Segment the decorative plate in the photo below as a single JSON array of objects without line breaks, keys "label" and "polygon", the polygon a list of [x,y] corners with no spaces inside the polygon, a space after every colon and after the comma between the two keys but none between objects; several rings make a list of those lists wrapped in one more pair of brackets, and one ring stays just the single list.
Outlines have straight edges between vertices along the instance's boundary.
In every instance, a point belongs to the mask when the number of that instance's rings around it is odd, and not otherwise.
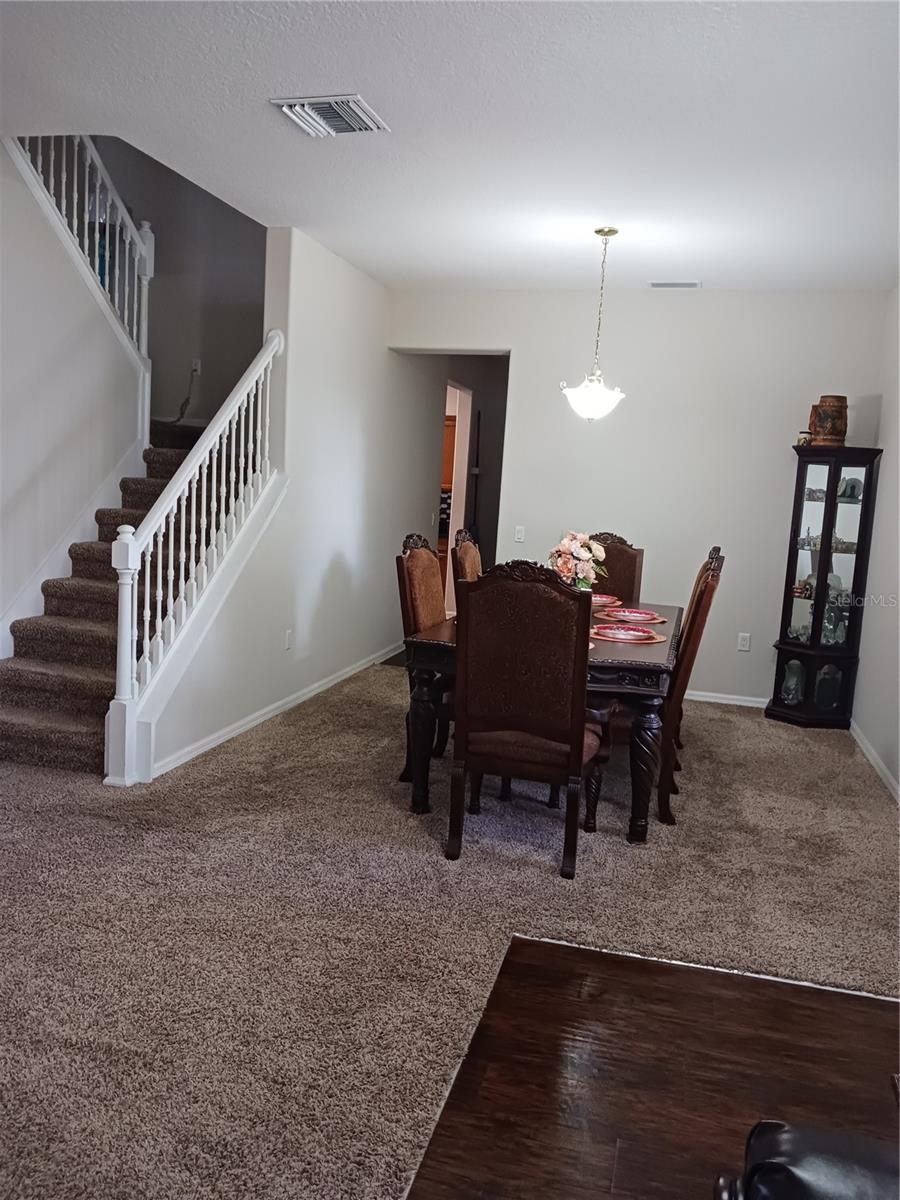
[{"label": "decorative plate", "polygon": [[631,624],[655,624],[666,623],[667,619],[662,617],[656,612],[652,610],[635,609],[622,607],[611,611],[608,615],[610,619],[625,621]]},{"label": "decorative plate", "polygon": [[620,625],[601,625],[594,627],[591,631],[591,635],[605,641],[635,644],[648,644],[662,642],[666,640],[662,635],[656,634],[649,629],[638,626]]},{"label": "decorative plate", "polygon": [[592,594],[592,604],[599,607],[610,608],[621,606],[621,600],[613,595],[599,594]]}]

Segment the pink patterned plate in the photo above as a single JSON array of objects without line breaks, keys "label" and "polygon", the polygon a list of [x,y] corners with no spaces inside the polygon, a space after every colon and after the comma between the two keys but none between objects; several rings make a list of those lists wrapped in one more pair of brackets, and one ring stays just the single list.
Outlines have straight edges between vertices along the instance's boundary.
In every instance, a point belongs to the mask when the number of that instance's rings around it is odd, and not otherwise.
[{"label": "pink patterned plate", "polygon": [[592,594],[592,605],[600,607],[609,608],[619,607],[622,603],[620,599],[612,595],[604,594]]},{"label": "pink patterned plate", "polygon": [[605,641],[644,644],[665,641],[665,638],[652,632],[651,630],[637,626],[621,625],[600,625],[592,628],[591,635]]},{"label": "pink patterned plate", "polygon": [[629,623],[646,624],[655,624],[666,623],[666,620],[653,610],[645,610],[622,607],[615,610],[609,614],[610,619],[621,620]]}]

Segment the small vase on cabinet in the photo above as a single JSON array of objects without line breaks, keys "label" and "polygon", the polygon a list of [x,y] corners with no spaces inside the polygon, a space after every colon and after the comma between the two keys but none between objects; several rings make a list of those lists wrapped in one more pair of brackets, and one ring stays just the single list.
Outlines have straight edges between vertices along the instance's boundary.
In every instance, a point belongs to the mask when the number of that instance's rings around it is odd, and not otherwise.
[{"label": "small vase on cabinet", "polygon": [[866,594],[865,590],[876,490],[880,449],[799,445],[794,447],[798,462],[786,575],[773,696],[765,710],[767,717],[805,726],[849,728]]}]

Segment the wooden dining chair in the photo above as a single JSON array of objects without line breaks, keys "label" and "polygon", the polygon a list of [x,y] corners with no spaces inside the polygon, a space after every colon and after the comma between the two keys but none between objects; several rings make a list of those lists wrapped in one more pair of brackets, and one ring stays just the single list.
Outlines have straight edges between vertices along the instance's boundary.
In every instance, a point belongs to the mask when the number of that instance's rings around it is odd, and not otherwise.
[{"label": "wooden dining chair", "polygon": [[[695,617],[697,601],[700,593],[701,585],[706,578],[713,564],[721,554],[721,547],[715,544],[710,550],[706,560],[702,563],[696,575],[690,599],[683,618],[681,633],[682,640],[686,637]],[[675,728],[674,741],[677,749],[683,749],[681,738],[681,723],[683,714],[680,709]],[[680,764],[675,768],[680,770]]]},{"label": "wooden dining chair", "polygon": [[482,573],[482,562],[479,548],[472,535],[468,530],[460,529],[455,536],[455,543],[451,550],[451,561],[454,587],[460,579],[470,582],[478,578]]},{"label": "wooden dining chair", "polygon": [[[447,616],[438,555],[431,547],[426,537],[420,534],[409,534],[404,538],[401,554],[396,558],[401,614],[404,638],[411,637],[446,620]],[[436,687],[441,690],[442,700],[437,709],[437,723],[433,752],[434,757],[441,757],[446,749],[452,715],[453,678],[445,677],[436,681]],[[406,761],[398,780],[409,783],[411,777],[411,755],[409,713],[406,715]],[[410,694],[413,687],[411,675],[408,671]]]},{"label": "wooden dining chair", "polygon": [[602,532],[589,535],[592,541],[596,541],[604,547],[606,556],[604,563],[608,575],[597,582],[595,590],[615,596],[626,606],[635,607],[640,603],[641,578],[644,550],[633,546],[622,537],[611,532]]},{"label": "wooden dining chair", "polygon": [[582,787],[586,778],[589,791],[599,791],[601,766],[608,758],[608,741],[586,727],[585,698],[591,614],[590,593],[570,587],[553,571],[533,563],[518,561],[496,566],[473,582],[460,581],[458,594],[454,748],[451,781],[451,807],[446,857],[457,860],[461,852],[467,777],[471,783],[470,812],[479,813],[481,781],[485,773],[540,782],[566,789],[565,830],[561,874],[568,879],[574,877]]},{"label": "wooden dining chair", "polygon": [[684,698],[705,628],[709,612],[718,587],[725,558],[719,554],[709,565],[705,578],[700,583],[690,624],[680,639],[669,689],[662,708],[661,758],[657,797],[659,820],[667,824],[676,824],[670,805],[671,794],[678,794],[674,781],[677,760],[676,735],[681,719]]}]

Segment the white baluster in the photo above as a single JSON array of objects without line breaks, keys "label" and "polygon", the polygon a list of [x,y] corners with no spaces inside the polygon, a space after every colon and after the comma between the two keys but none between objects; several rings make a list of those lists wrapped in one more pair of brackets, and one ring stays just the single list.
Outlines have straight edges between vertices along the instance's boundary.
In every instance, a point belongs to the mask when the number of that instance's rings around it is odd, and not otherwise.
[{"label": "white baluster", "polygon": [[133,593],[135,589],[135,569],[131,561],[131,552],[134,536],[134,528],[127,524],[118,527],[112,555],[113,564],[117,572],[118,586],[116,685],[115,699],[121,701],[133,699],[132,684],[133,675],[131,659],[132,639]]},{"label": "white baluster", "polygon": [[49,159],[49,191],[56,204],[55,152],[55,136],[50,136]]},{"label": "white baluster", "polygon": [[162,602],[163,592],[163,526],[160,526],[155,536],[156,570],[155,606],[155,615],[154,634],[151,645],[151,661],[153,666],[158,666],[162,659],[165,648],[163,633]]},{"label": "white baluster", "polygon": [[150,680],[152,674],[151,633],[151,564],[152,538],[144,550],[144,584],[142,657],[139,665],[138,674],[140,688],[143,689]]},{"label": "white baluster", "polygon": [[269,440],[270,414],[270,388],[271,362],[265,367],[264,382],[264,432],[263,455],[263,481],[267,482],[270,475]]},{"label": "white baluster", "polygon": [[167,539],[168,557],[166,575],[167,585],[165,615],[163,626],[163,637],[166,647],[171,645],[176,631],[174,587],[175,571],[175,553],[174,536],[175,516],[176,510],[173,506],[167,516]]},{"label": "white baluster", "polygon": [[37,139],[37,170],[43,182],[43,149],[42,145],[43,139],[40,135]]},{"label": "white baluster", "polygon": [[178,598],[174,610],[174,617],[176,625],[179,629],[186,619],[186,600],[185,596],[186,580],[185,564],[186,560],[186,510],[187,492],[183,491],[179,499],[179,519],[180,523],[179,538],[179,571]]},{"label": "white baluster", "polygon": [[84,154],[84,179],[83,212],[82,247],[85,257],[89,259],[89,202],[90,180],[90,158],[86,143],[83,148]]},{"label": "white baluster", "polygon": [[226,525],[228,542],[232,540],[236,531],[236,519],[235,515],[236,497],[236,447],[237,419],[235,414],[230,420],[227,428],[226,443],[228,447],[230,459],[229,482],[229,494],[228,515]]},{"label": "white baluster", "polygon": [[197,556],[197,534],[196,530],[197,514],[196,508],[197,496],[196,497],[198,479],[196,475],[190,480],[190,504],[189,573],[186,595],[186,605],[188,610],[192,608],[196,601],[197,595],[196,560]]},{"label": "white baluster", "polygon": [[218,562],[217,545],[217,469],[218,465],[217,458],[217,445],[212,448],[210,455],[210,530],[209,545],[207,554],[209,571],[211,575],[215,570]]},{"label": "white baluster", "polygon": [[219,455],[219,475],[220,479],[219,496],[219,517],[216,544],[218,555],[220,559],[224,556],[228,544],[227,531],[226,503],[227,493],[227,476],[228,472],[226,435],[224,431],[216,443]]},{"label": "white baluster", "polygon": [[100,200],[100,173],[95,163],[94,166],[94,271],[98,278],[100,277],[99,254],[99,222]]},{"label": "white baluster", "polygon": [[255,422],[254,417],[254,406],[257,396],[257,385],[255,380],[248,393],[247,416],[247,479],[245,512],[249,513],[253,506],[254,500],[253,459],[254,435]]},{"label": "white baluster", "polygon": [[200,547],[197,574],[198,587],[201,592],[205,588],[208,578],[207,555],[207,483],[208,457],[202,462],[201,476],[200,511]]},{"label": "white baluster", "polygon": [[73,190],[72,207],[73,233],[77,242],[79,238],[79,208],[78,179],[79,175],[78,162],[78,150],[80,142],[80,138],[76,135],[73,139],[73,154],[72,177]]},{"label": "white baluster", "polygon": [[247,400],[246,394],[239,405],[238,426],[238,445],[239,455],[238,478],[238,493],[236,507],[236,518],[238,527],[243,523],[245,516],[244,494],[245,490],[245,448],[244,444],[245,434],[245,412]]},{"label": "white baluster", "polygon": [[67,156],[68,138],[63,136],[61,142],[61,209],[62,217],[68,226],[67,214],[68,210],[67,205]]},{"label": "white baluster", "polygon": [[115,206],[116,213],[115,230],[115,266],[114,289],[114,306],[121,317],[123,306],[120,305],[120,251],[121,229],[121,214],[117,203]]},{"label": "white baluster", "polygon": [[137,667],[138,621],[138,603],[140,558],[139,555],[133,581],[132,594],[131,633],[129,655],[131,674],[131,697],[137,697],[139,690]]},{"label": "white baluster", "polygon": [[258,497],[262,489],[261,457],[262,453],[262,389],[261,380],[257,380],[256,424],[256,434],[254,448],[255,455],[254,460],[255,467],[254,476],[254,500]]},{"label": "white baluster", "polygon": [[137,341],[137,327],[138,283],[139,261],[139,248],[132,241],[133,267],[132,302],[131,325],[130,327],[132,339]]},{"label": "white baluster", "polygon": [[138,345],[141,354],[146,357],[148,353],[149,282],[154,270],[154,238],[148,221],[142,221],[140,227],[143,243],[142,247],[140,281],[140,319]]}]

